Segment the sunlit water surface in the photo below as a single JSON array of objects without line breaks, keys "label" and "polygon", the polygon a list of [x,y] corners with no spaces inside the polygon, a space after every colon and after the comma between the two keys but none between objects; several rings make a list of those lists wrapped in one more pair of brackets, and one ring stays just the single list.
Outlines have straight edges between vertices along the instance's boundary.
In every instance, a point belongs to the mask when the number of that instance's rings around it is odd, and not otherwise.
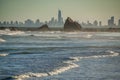
[{"label": "sunlit water surface", "polygon": [[8,31],[0,31],[0,79],[7,80],[15,80],[13,79],[20,80],[119,80],[120,78],[120,55],[119,57],[120,49],[120,33],[106,32],[54,32],[22,32],[18,31],[14,32]]}]

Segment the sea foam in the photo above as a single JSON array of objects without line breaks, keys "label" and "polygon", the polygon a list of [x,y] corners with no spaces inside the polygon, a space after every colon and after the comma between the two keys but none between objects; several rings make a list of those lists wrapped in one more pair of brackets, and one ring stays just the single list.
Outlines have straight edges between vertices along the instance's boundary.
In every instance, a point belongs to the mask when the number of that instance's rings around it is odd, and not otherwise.
[{"label": "sea foam", "polygon": [[112,57],[119,56],[119,53],[117,53],[113,51],[105,51],[110,54],[106,55],[96,55],[92,56],[80,57],[72,57],[68,58],[71,60],[62,62],[68,64],[68,66],[63,67],[54,69],[53,71],[45,73],[33,73],[31,72],[16,76],[11,77],[17,80],[23,80],[27,78],[34,77],[43,77],[56,75],[64,72],[73,68],[80,67],[78,65],[73,62],[75,62],[80,60],[83,59],[96,58],[94,59],[99,58]]},{"label": "sea foam", "polygon": [[4,30],[0,30],[0,35],[19,35],[25,33],[22,31],[16,31]]},{"label": "sea foam", "polygon": [[84,59],[95,58],[99,58],[112,57],[119,56],[119,53],[112,51],[108,51],[110,50],[107,51],[105,52],[110,54],[106,55],[96,55],[92,56],[80,57],[70,57],[70,59],[73,59],[75,61],[79,61],[80,59]]},{"label": "sea foam", "polygon": [[0,42],[5,42],[7,40],[5,40],[1,38],[0,37]]},{"label": "sea foam", "polygon": [[34,77],[43,77],[56,75],[66,71],[73,68],[80,67],[76,64],[71,62],[67,63],[69,62],[63,62],[69,65],[67,66],[55,69],[53,71],[46,73],[33,73],[31,72],[20,75],[11,77],[14,78],[16,80],[23,80],[27,78]]},{"label": "sea foam", "polygon": [[6,56],[10,54],[7,53],[0,53],[0,56]]}]

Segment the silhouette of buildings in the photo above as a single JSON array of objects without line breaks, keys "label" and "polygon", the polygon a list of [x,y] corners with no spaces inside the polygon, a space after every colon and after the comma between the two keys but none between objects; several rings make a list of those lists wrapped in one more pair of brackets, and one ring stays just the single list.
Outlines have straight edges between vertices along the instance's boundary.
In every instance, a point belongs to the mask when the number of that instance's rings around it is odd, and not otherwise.
[{"label": "silhouette of buildings", "polygon": [[108,20],[108,26],[112,27],[115,26],[114,21],[114,16],[112,16],[111,19]]},{"label": "silhouette of buildings", "polygon": [[58,20],[53,17],[51,19],[48,23],[47,21],[48,26],[54,27],[58,28],[56,27],[63,27],[64,24],[62,15],[61,10],[58,10]]},{"label": "silhouette of buildings", "polygon": [[27,27],[31,27],[35,24],[34,23],[32,20],[28,19],[25,21],[25,26]]},{"label": "silhouette of buildings", "polygon": [[87,22],[87,26],[92,26],[92,22],[91,24],[88,20]]},{"label": "silhouette of buildings", "polygon": [[46,24],[51,27],[63,27],[64,24],[62,15],[61,10],[58,10],[58,19],[55,19],[53,16],[50,21],[40,22],[40,20],[38,19],[34,22],[33,20],[29,19],[28,19],[23,22],[17,22],[19,21],[12,22],[14,21],[6,22],[7,21],[0,22],[0,27],[39,27],[43,25],[44,24]]},{"label": "silhouette of buildings", "polygon": [[[40,19],[38,19],[35,21],[34,21],[30,19],[28,19],[23,22],[13,21],[8,21],[10,22],[6,21],[0,22],[0,27],[39,27],[43,25],[43,24],[47,24],[50,28],[51,27],[59,28],[64,26],[64,23],[61,10],[58,10],[57,18],[56,20],[53,16],[49,21],[41,22],[40,23]],[[100,21],[95,20],[93,23],[92,23],[88,21],[86,23],[84,22],[81,23],[82,26],[89,27],[105,27],[101,24],[103,23]],[[105,26],[109,27],[115,27],[116,25],[114,20],[114,16],[112,16],[108,21],[108,25]],[[118,25],[116,26],[120,26],[120,18],[118,21]]]}]

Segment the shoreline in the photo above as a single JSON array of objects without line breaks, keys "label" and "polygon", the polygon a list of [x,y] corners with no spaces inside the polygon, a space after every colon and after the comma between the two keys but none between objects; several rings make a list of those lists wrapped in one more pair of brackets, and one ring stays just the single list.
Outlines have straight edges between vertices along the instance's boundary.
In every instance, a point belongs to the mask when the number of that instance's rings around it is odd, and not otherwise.
[{"label": "shoreline", "polygon": [[81,28],[81,30],[70,30],[68,29],[67,31],[61,28],[51,28],[48,30],[42,30],[38,28],[40,27],[0,27],[0,30],[4,30],[17,31],[38,31],[42,32],[51,31],[55,31],[68,32],[120,32],[120,28]]}]

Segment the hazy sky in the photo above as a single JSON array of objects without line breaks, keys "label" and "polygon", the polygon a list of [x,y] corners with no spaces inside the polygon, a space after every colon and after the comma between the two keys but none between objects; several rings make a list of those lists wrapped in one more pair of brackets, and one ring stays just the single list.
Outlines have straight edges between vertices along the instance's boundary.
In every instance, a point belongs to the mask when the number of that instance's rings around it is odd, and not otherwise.
[{"label": "hazy sky", "polygon": [[104,23],[102,24],[106,24],[108,19],[112,16],[115,16],[116,23],[120,17],[120,0],[0,0],[0,21],[4,21],[5,20],[9,21],[11,20],[16,21],[14,20],[23,21],[27,19],[29,19],[28,18],[33,20],[40,19],[41,21],[50,20],[51,17],[53,17],[57,18],[57,13],[58,9],[60,9],[62,10],[62,14],[65,20],[68,16],[75,20],[84,21],[90,20],[91,23],[94,20],[100,20]]}]

